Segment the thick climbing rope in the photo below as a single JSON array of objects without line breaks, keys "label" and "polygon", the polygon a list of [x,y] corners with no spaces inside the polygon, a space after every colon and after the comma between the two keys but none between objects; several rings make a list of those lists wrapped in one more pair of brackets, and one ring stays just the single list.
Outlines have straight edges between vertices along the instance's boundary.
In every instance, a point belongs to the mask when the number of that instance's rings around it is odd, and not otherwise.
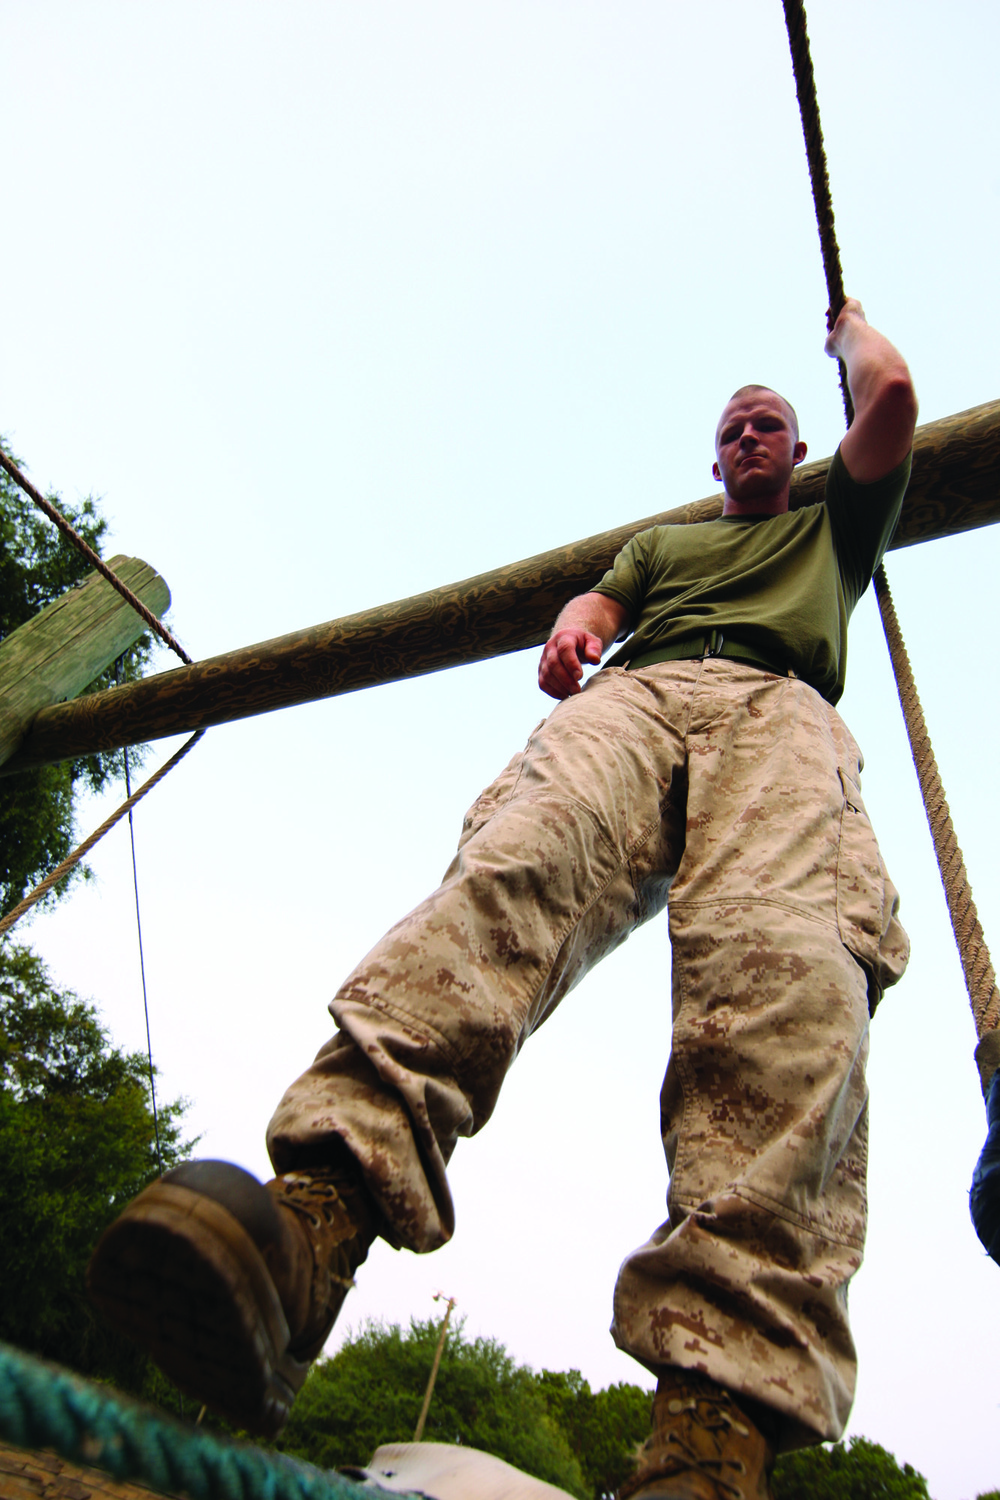
[{"label": "thick climbing rope", "polygon": [[0,938],[4,935],[22,916],[49,893],[99,841],[118,822],[182,760],[204,734],[206,730],[200,730],[190,737],[181,748],[82,843],[0,921]]},{"label": "thick climbing rope", "polygon": [[[829,304],[828,327],[832,328],[846,300],[839,249],[836,237],[832,200],[804,7],[800,0],[783,0],[784,11],[811,183]],[[847,427],[853,423],[854,413],[844,362],[838,361]]]},{"label": "thick climbing rope", "polygon": [[0,1343],[0,1437],[25,1449],[50,1448],[67,1460],[107,1471],[118,1481],[130,1481],[167,1493],[183,1493],[190,1500],[367,1500],[390,1494],[379,1487],[357,1483],[334,1471],[324,1471],[279,1453],[230,1441],[113,1394],[107,1387],[91,1384],[62,1370]]},{"label": "thick climbing rope", "polygon": [[[991,1077],[1000,1065],[1000,993],[974,902],[963,857],[944,792],[883,565],[878,566],[873,581],[915,768],[917,773],[978,1036],[976,1058],[985,1097]],[[783,0],[784,11],[829,298],[828,326],[832,328],[846,300],[805,13],[802,0]],[[841,385],[848,427],[854,418],[844,365],[840,362]]]},{"label": "thick climbing rope", "polygon": [[167,628],[117,576],[79,534],[53,503],[45,498],[7,454],[0,450],[0,465],[32,501],[57,527],[67,539],[131,606],[155,634],[188,665],[193,664],[191,658]]},{"label": "thick climbing rope", "polygon": [[[888,643],[912,753],[926,809],[977,1030],[980,1039],[993,1035],[1000,1020],[1000,993],[957,838],[889,588],[885,573],[876,585],[884,632]],[[1000,1055],[989,1070],[991,1075],[1000,1061]]]}]

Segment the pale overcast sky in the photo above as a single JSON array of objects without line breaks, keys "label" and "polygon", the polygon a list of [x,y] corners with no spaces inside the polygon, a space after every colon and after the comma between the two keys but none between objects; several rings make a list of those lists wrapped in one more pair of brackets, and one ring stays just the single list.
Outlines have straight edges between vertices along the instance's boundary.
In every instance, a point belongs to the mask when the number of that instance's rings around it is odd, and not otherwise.
[{"label": "pale overcast sky", "polygon": [[[749,379],[775,385],[795,401],[812,457],[832,453],[843,427],[834,366],[823,357],[825,293],[779,0],[474,0],[261,3],[9,0],[0,13],[4,190],[0,430],[36,480],[72,501],[93,492],[113,522],[112,548],[149,559],[171,585],[171,625],[198,658],[448,582],[711,492],[712,432],[724,398]],[[328,996],[373,940],[437,882],[468,806],[544,714],[533,652],[215,730],[136,815],[154,1049],[166,1097],[186,1094],[201,1149],[267,1174],[262,1130],[279,1095],[329,1033]],[[986,1129],[972,1057],[974,1034],[872,598],[855,614],[845,717],[867,753],[866,796],[914,943],[911,969],[872,1026],[871,1245],[851,1295],[862,1373],[850,1431],[865,1433],[926,1473],[935,1500],[966,1500],[1000,1483],[1000,1271],[981,1251],[967,1218],[968,1181]],[[647,1377],[606,1334],[617,1263],[665,1216],[657,1099],[669,1041],[669,953],[663,920],[613,955],[524,1050],[492,1122],[453,1162],[459,1228],[452,1246],[421,1260],[377,1246],[343,1317],[428,1317],[435,1288],[456,1296],[468,1332],[494,1335],[534,1367],[579,1368],[594,1385]],[[995,73],[1000,11],[986,3],[812,0],[809,17],[847,287],[910,359],[926,421],[996,398],[999,307],[993,290],[1000,207]],[[986,931],[1000,945],[994,602],[1000,537],[992,530],[895,554],[889,571]],[[64,983],[97,1000],[120,1044],[144,1045],[127,836],[124,824],[93,857],[96,882],[21,930]],[[118,795],[82,809],[82,832],[94,827]]]}]

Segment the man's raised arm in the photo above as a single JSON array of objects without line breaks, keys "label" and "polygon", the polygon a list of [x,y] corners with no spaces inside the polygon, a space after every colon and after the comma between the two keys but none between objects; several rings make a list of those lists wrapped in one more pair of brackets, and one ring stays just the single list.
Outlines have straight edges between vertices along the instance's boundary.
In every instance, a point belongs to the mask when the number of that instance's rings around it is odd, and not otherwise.
[{"label": "man's raised arm", "polygon": [[579,692],[584,662],[598,664],[604,650],[623,633],[628,622],[628,612],[622,604],[610,597],[596,592],[589,592],[573,599],[564,607],[543,650],[538,673],[539,685],[544,692],[560,700]]},{"label": "man's raised arm", "polygon": [[892,344],[867,323],[860,302],[848,297],[825,344],[827,354],[844,360],[856,416],[839,449],[850,476],[859,484],[872,483],[890,473],[910,451],[917,414],[917,400],[906,362]]}]

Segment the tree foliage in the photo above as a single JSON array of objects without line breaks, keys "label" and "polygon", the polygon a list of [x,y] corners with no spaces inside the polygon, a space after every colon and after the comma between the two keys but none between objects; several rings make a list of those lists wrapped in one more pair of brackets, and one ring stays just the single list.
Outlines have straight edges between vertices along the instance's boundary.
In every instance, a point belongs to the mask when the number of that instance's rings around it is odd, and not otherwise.
[{"label": "tree foliage", "polygon": [[867,1438],[855,1436],[848,1444],[838,1443],[830,1447],[818,1446],[783,1456],[777,1463],[773,1480],[775,1500],[930,1500],[926,1479],[907,1463],[901,1469],[892,1454]]},{"label": "tree foliage", "polygon": [[[309,1376],[279,1444],[284,1450],[323,1467],[366,1466],[376,1448],[385,1443],[412,1441],[439,1333],[438,1323],[413,1320],[405,1333],[398,1325],[367,1324],[330,1359],[320,1361]],[[486,1451],[585,1500],[589,1494],[581,1466],[567,1436],[553,1416],[535,1373],[517,1364],[498,1341],[483,1338],[465,1340],[461,1325],[449,1329],[424,1435],[426,1441],[458,1443]]]},{"label": "tree foliage", "polygon": [[597,1500],[614,1495],[632,1470],[638,1449],[651,1433],[652,1392],[633,1384],[621,1382],[595,1392],[578,1371],[558,1372],[544,1370],[536,1380],[551,1414],[567,1437],[582,1469],[587,1494]]},{"label": "tree foliage", "polygon": [[[424,1435],[426,1440],[467,1445],[492,1454],[585,1500],[609,1500],[631,1471],[636,1452],[650,1432],[652,1396],[650,1391],[625,1382],[594,1392],[578,1371],[537,1373],[515,1362],[501,1344],[492,1339],[465,1339],[461,1323],[449,1331]],[[347,1340],[335,1357],[318,1362],[307,1380],[277,1446],[322,1468],[364,1467],[382,1444],[411,1442],[439,1334],[438,1323],[412,1320],[409,1329],[371,1322]],[[772,1483],[775,1500],[930,1500],[926,1479],[909,1464],[899,1465],[893,1455],[868,1438],[856,1437],[846,1443],[808,1448],[779,1458]],[[1000,1500],[999,1490],[977,1500]]]},{"label": "tree foliage", "polygon": [[[82,1277],[95,1240],[124,1204],[158,1175],[146,1058],[113,1047],[93,1008],[71,992],[55,989],[40,959],[25,947],[0,944],[0,1180],[3,1184],[4,1210],[0,1218],[0,1337],[31,1351],[137,1391],[146,1379],[147,1360],[102,1325],[87,1301]],[[189,1153],[180,1136],[183,1105],[174,1101],[158,1111],[164,1165],[174,1164]]]},{"label": "tree foliage", "polygon": [[[0,915],[7,912],[69,853],[75,841],[74,802],[80,788],[99,789],[122,770],[122,752],[90,756],[76,762],[43,767],[0,780]],[[89,575],[89,564],[0,469],[0,641]],[[74,506],[59,501],[63,514],[98,554],[108,526],[91,497]],[[145,633],[124,656],[120,674],[124,681],[139,676],[152,651],[152,639]],[[111,668],[90,684],[93,691],[115,680]]]}]

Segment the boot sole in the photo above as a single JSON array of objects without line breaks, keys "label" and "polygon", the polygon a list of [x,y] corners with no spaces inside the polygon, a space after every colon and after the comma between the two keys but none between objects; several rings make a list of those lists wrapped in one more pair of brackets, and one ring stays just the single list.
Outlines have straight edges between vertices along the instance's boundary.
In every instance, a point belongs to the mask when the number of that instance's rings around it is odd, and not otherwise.
[{"label": "boot sole", "polygon": [[154,1361],[180,1388],[217,1414],[259,1436],[272,1437],[279,1432],[309,1367],[289,1354],[290,1331],[275,1286],[260,1251],[235,1217],[215,1201],[176,1184],[160,1181],[143,1192],[104,1233],[95,1250],[86,1277],[91,1298],[112,1324],[148,1352]]}]

